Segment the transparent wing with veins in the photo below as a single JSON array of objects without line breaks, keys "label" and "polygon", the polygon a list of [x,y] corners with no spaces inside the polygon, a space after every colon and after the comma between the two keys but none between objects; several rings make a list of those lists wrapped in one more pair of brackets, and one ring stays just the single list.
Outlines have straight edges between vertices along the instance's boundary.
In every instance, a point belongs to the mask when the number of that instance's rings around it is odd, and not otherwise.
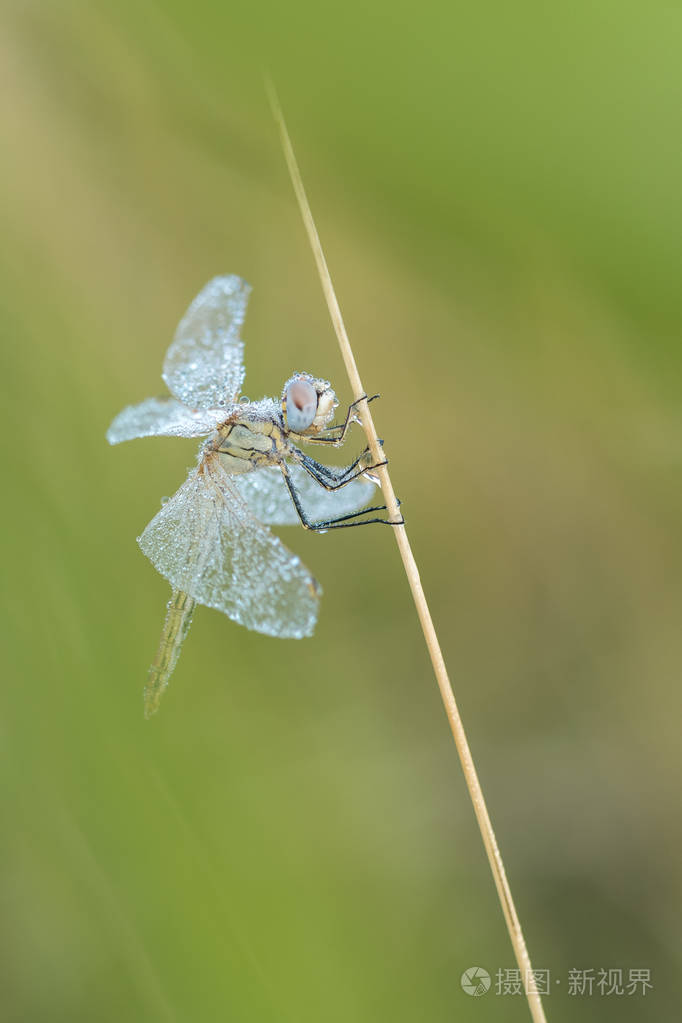
[{"label": "transparent wing with veins", "polygon": [[[336,491],[327,491],[319,484],[300,466],[294,464],[289,466],[289,473],[310,521],[323,522],[359,511],[369,503],[376,489],[375,484],[365,479],[355,479]],[[300,520],[279,467],[265,467],[260,469],[231,478],[231,483],[240,494],[256,518],[269,525],[300,525]]]},{"label": "transparent wing with veins", "polygon": [[200,437],[213,432],[220,421],[226,418],[228,409],[191,409],[170,397],[148,398],[137,405],[127,407],[115,417],[107,432],[107,439],[111,445],[140,437],[153,436]]},{"label": "transparent wing with veins", "polygon": [[291,552],[263,525],[255,519],[231,477],[214,461],[192,471],[184,485],[166,502],[139,539],[140,546],[159,572],[169,580],[174,588],[188,594],[196,602],[219,610],[246,627],[273,636],[299,638],[311,635],[317,618],[320,587],[298,557]]},{"label": "transparent wing with veins", "polygon": [[162,376],[170,391],[179,401],[193,409],[214,408],[234,401],[241,391],[245,373],[243,362],[244,345],[240,338],[240,329],[243,323],[251,287],[236,274],[213,278],[192,302],[178,327],[173,341],[166,354]]}]

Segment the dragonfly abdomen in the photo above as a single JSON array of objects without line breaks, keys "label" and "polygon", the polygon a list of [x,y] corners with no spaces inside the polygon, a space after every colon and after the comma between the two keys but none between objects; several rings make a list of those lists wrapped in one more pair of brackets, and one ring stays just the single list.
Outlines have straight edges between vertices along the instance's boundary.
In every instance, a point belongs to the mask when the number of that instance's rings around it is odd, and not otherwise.
[{"label": "dragonfly abdomen", "polygon": [[188,594],[173,588],[157,653],[149,672],[144,694],[144,709],[146,718],[151,717],[158,709],[163,692],[167,686],[178,659],[182,645],[191,625],[192,616],[196,603]]}]

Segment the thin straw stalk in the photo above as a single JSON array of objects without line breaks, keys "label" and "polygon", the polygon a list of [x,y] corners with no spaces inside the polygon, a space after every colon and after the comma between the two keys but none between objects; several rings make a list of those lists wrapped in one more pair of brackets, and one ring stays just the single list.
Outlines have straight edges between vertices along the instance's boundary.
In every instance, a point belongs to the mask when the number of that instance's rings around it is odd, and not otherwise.
[{"label": "thin straw stalk", "polygon": [[[530,1011],[534,1023],[547,1023],[540,997],[531,981],[532,976],[530,959],[500,853],[437,636],[404,524],[396,524],[393,530],[417,612],[450,728],[453,736],[487,855],[515,955],[523,979]],[[355,401],[366,395],[344,323],[323,250],[306,194],[281,107],[272,83],[266,82],[272,111],[279,130],[283,151],[312,251]],[[382,462],[383,455],[367,400],[358,404],[358,413],[375,463]],[[397,523],[401,517],[387,466],[375,470],[380,482],[389,516]]]}]

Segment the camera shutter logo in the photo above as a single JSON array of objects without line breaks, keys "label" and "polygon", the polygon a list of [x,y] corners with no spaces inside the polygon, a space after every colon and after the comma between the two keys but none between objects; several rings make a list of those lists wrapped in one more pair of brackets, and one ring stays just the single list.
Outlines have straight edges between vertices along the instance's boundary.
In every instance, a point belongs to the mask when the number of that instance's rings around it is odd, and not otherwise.
[{"label": "camera shutter logo", "polygon": [[461,980],[461,984],[463,991],[469,995],[476,997],[484,995],[489,989],[491,985],[491,979],[489,973],[481,967],[474,966],[467,969],[462,975]]}]

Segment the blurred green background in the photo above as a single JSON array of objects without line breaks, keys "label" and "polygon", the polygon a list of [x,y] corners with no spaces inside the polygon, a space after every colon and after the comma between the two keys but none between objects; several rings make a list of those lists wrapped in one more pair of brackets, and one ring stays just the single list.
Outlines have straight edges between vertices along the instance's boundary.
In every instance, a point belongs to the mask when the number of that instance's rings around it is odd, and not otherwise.
[{"label": "blurred green background", "polygon": [[[109,450],[104,430],[122,406],[161,391],[161,361],[180,315],[204,282],[219,272],[238,272],[255,286],[247,322],[247,395],[277,394],[293,368],[329,377],[347,402],[348,388],[264,96],[262,68],[275,76],[366,386],[383,393],[375,412],[536,967],[551,970],[550,1021],[679,1019],[680,747],[677,693],[682,659],[681,414],[682,254],[681,9],[669,4],[378,4],[57,3],[6,0],[0,15],[0,314],[4,392],[2,539],[3,682],[0,709],[0,1018],[9,1021],[427,1021],[528,1019],[520,996],[463,994],[459,976],[472,965],[494,972],[516,965],[392,537],[381,529],[314,535],[282,531],[326,589],[317,635],[301,643],[266,639],[200,608],[159,717],[142,719],[142,685],[158,640],[169,588],[136,548],[135,538],[194,460],[194,443],[153,438]],[[646,996],[568,996],[572,969],[651,969],[653,988]]]}]

